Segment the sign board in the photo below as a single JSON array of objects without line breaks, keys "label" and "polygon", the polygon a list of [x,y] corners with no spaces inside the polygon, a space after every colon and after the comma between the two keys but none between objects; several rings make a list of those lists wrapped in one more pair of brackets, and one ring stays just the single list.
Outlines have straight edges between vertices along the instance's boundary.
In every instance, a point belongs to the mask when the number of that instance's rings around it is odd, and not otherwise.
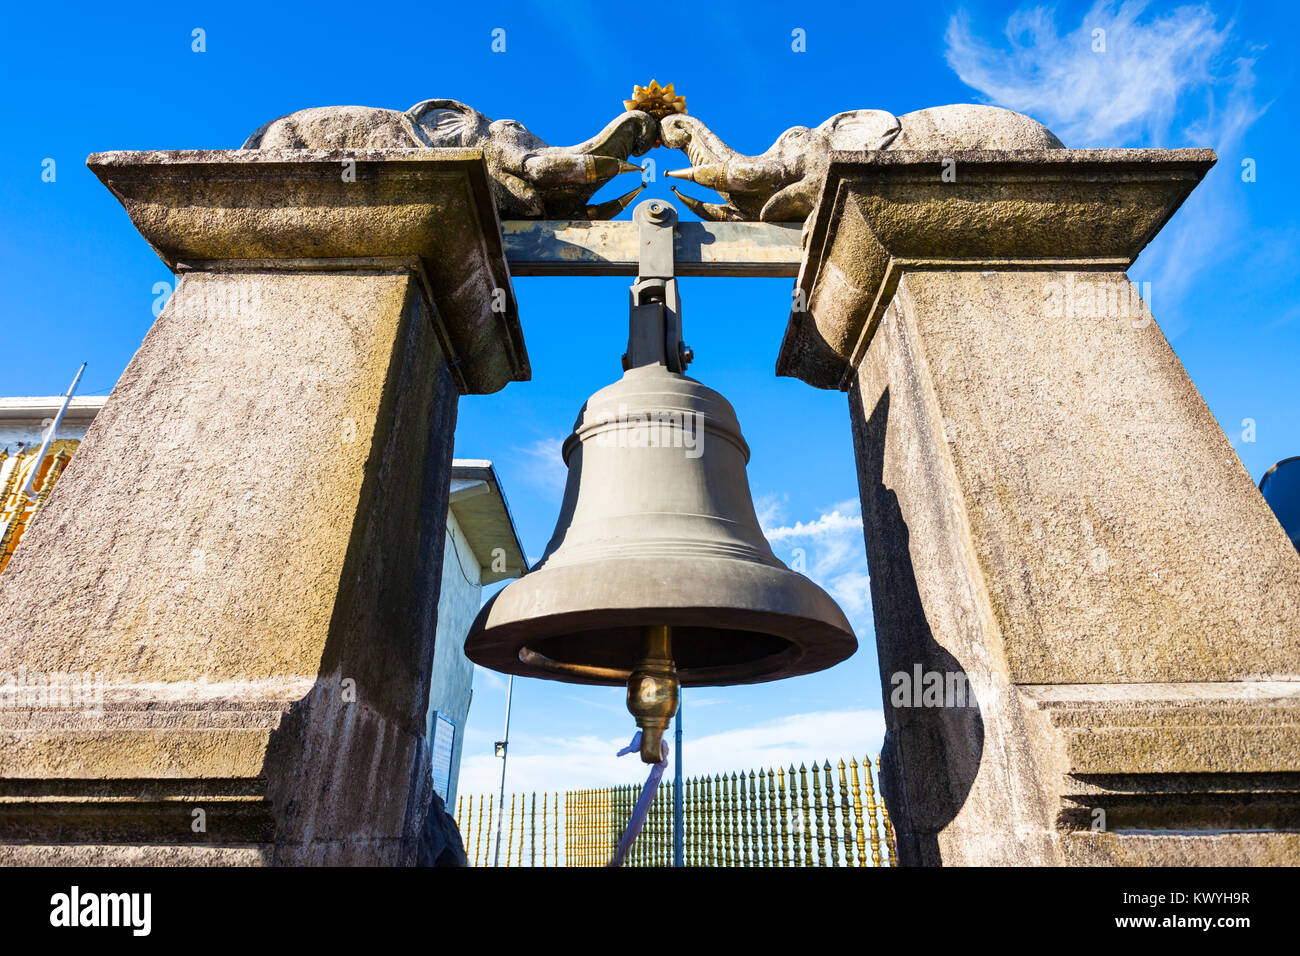
[{"label": "sign board", "polygon": [[448,797],[456,727],[454,722],[441,713],[436,713],[433,727],[433,739],[431,743],[431,751],[432,772],[434,789],[445,802]]}]

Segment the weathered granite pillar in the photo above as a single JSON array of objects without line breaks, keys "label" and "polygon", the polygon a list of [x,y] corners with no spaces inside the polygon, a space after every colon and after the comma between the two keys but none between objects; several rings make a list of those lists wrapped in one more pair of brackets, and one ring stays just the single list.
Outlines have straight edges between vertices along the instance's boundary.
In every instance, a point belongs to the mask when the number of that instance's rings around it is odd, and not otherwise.
[{"label": "weathered granite pillar", "polygon": [[[88,164],[122,202],[140,232],[180,280],[0,584],[0,862],[278,863],[413,863],[431,784],[423,735],[458,394],[493,391],[529,373],[481,155],[474,149],[100,153]],[[55,674],[73,675],[73,693],[43,694]]]},{"label": "weathered granite pillar", "polygon": [[1214,162],[1209,150],[837,153],[811,227],[800,282],[808,310],[793,314],[778,371],[849,391],[887,720],[884,786],[902,861],[909,864],[1300,863],[1300,560],[1124,272]]}]

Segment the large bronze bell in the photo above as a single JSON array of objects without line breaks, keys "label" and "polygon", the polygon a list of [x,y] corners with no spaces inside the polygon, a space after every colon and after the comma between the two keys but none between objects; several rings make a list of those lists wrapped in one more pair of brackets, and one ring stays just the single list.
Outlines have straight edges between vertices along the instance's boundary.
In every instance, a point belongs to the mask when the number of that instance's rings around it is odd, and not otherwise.
[{"label": "large bronze bell", "polygon": [[641,757],[650,764],[660,759],[660,738],[677,709],[678,685],[727,685],[773,680],[823,670],[849,657],[858,646],[846,617],[827,592],[776,559],[759,526],[746,477],[749,452],[733,408],[720,394],[682,373],[691,355],[680,340],[680,316],[675,280],[655,283],[640,279],[633,289],[631,332],[622,379],[596,392],[583,407],[562,451],[569,475],[554,536],[535,568],[490,599],[472,625],[464,650],[473,662],[500,672],[578,683],[628,685],[628,705],[642,731]]}]

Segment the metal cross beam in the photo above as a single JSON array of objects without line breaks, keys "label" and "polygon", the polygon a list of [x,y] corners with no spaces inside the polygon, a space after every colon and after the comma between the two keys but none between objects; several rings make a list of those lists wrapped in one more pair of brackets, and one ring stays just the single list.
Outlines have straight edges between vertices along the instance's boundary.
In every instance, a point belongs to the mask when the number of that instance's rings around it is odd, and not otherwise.
[{"label": "metal cross beam", "polygon": [[[512,276],[595,275],[638,275],[639,247],[638,225],[631,221],[539,221],[509,220],[502,223],[507,260]],[[803,254],[800,223],[730,222],[678,222],[674,236],[673,257],[677,276],[743,276],[796,277]]]}]

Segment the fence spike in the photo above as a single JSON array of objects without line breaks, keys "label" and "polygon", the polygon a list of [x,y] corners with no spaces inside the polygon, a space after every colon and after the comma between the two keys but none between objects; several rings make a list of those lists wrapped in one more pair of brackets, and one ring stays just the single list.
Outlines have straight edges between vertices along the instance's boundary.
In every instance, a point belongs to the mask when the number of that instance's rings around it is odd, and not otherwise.
[{"label": "fence spike", "polygon": [[841,757],[838,761],[839,783],[839,801],[844,839],[844,866],[854,866],[854,839],[851,815],[851,809],[845,763]]},{"label": "fence spike", "polygon": [[745,773],[743,769],[738,775],[739,793],[738,819],[741,844],[741,857],[743,866],[748,867],[754,865],[752,857],[752,828],[749,812],[752,795],[747,786]]},{"label": "fence spike", "polygon": [[870,757],[866,756],[863,763],[868,815],[870,823],[869,833],[870,837],[873,866],[881,867],[880,841],[878,825],[877,806]]},{"label": "fence spike", "polygon": [[816,835],[817,847],[815,857],[815,865],[825,865],[824,858],[826,847],[826,841],[823,817],[823,803],[819,767],[814,760],[812,768],[812,784],[813,788],[812,805],[812,810],[816,828]]},{"label": "fence spike", "polygon": [[693,866],[693,854],[694,848],[693,829],[695,818],[693,813],[695,789],[693,784],[693,780],[688,778],[683,780],[683,865],[687,867]]},{"label": "fence spike", "polygon": [[740,779],[734,771],[730,779],[730,810],[732,841],[732,866],[743,866],[744,855],[743,840],[743,808],[740,803]]},{"label": "fence spike", "polygon": [[[813,843],[813,832],[809,801],[810,791],[808,786],[806,765],[800,764],[800,787],[804,826],[802,837],[804,852],[805,866],[814,866]],[[814,770],[814,783],[816,779],[816,774]]]},{"label": "fence spike", "polygon": [[827,759],[823,764],[822,771],[825,787],[825,798],[824,802],[827,830],[829,857],[828,866],[838,866],[840,857],[839,852],[839,837],[836,810],[835,792],[831,764]]},{"label": "fence spike", "polygon": [[511,848],[515,843],[515,797],[520,796],[519,793],[511,793],[510,798],[510,839],[506,840],[506,865],[510,867],[510,854]]},{"label": "fence spike", "polygon": [[717,865],[717,829],[715,811],[715,797],[716,793],[713,781],[705,774],[704,781],[704,827],[705,831],[704,844],[704,865],[712,867]]},{"label": "fence spike", "polygon": [[[885,831],[886,845],[889,855],[888,866],[897,866],[897,849],[895,836],[884,799],[882,790],[880,803]],[[876,768],[879,775],[881,763],[881,758],[878,754],[876,761]]]},{"label": "fence spike", "polygon": [[[457,820],[457,826],[461,833],[462,843],[466,853],[467,865],[472,865],[471,853],[472,843],[469,837],[473,814],[473,796],[471,795],[468,802],[468,807],[465,818]],[[458,794],[458,818],[460,813],[460,809],[464,801],[464,794]]]},{"label": "fence spike", "polygon": [[789,866],[790,832],[790,824],[789,811],[785,805],[785,768],[778,766],[776,770],[776,822],[777,842],[776,846],[777,866]]},{"label": "fence spike", "polygon": [[770,866],[780,866],[779,836],[775,786],[775,772],[769,767],[766,772],[767,780],[767,810],[768,816],[767,825],[769,844],[768,858]]},{"label": "fence spike", "polygon": [[850,762],[853,798],[853,807],[856,829],[857,866],[862,867],[866,864],[866,856],[865,835],[864,831],[860,782],[858,766],[855,758],[851,757]]}]

